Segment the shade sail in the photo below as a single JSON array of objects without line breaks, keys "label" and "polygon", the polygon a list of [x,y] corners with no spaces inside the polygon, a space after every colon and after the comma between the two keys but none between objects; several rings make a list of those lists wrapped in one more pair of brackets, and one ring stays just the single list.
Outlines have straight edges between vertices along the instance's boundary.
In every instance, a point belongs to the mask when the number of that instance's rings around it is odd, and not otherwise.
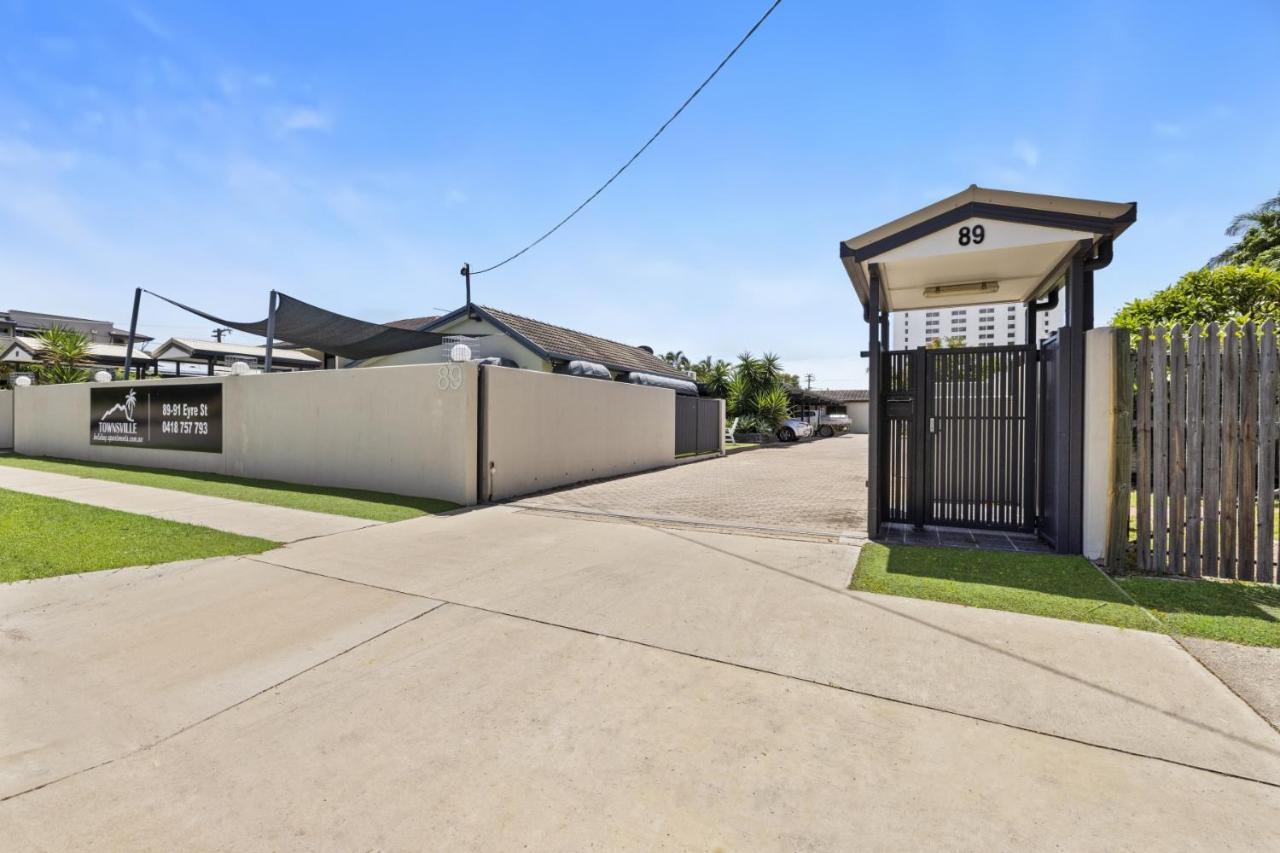
[{"label": "shade sail", "polygon": [[[437,346],[443,342],[444,335],[398,328],[356,319],[318,307],[278,292],[275,316],[275,338],[299,346],[350,359],[363,359]],[[150,291],[145,291],[161,300],[222,326],[262,337],[267,337],[268,320],[246,322],[227,320]]]}]

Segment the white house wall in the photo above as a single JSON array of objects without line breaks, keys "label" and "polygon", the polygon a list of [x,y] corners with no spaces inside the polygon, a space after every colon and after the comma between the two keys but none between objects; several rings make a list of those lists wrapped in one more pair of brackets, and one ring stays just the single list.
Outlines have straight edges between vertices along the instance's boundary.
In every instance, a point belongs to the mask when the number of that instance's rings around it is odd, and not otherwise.
[{"label": "white house wall", "polygon": [[[512,360],[520,367],[528,370],[549,371],[553,368],[551,364],[507,334],[483,320],[478,321],[462,319],[437,332],[448,335],[466,335],[487,336],[468,343],[473,358],[500,357]],[[451,344],[444,345],[367,359],[361,363],[360,367],[374,367],[448,362]]]}]

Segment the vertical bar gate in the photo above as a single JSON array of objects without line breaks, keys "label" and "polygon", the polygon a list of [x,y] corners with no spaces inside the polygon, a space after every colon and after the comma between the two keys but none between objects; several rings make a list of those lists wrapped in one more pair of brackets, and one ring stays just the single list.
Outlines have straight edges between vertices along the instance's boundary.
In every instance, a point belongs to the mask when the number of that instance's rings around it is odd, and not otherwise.
[{"label": "vertical bar gate", "polygon": [[884,382],[887,416],[885,520],[890,522],[1031,532],[1035,526],[1035,427],[1033,351],[1025,345],[888,352]]}]

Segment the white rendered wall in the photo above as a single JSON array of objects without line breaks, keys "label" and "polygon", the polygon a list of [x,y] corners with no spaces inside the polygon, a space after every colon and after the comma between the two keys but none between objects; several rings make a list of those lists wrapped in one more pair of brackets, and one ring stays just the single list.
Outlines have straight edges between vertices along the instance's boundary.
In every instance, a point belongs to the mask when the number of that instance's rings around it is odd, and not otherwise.
[{"label": "white rendered wall", "polygon": [[145,381],[137,385],[222,383],[222,453],[90,445],[89,384],[25,387],[14,392],[15,451],[24,454],[193,471],[440,498],[462,504],[475,503],[477,412],[475,364],[409,366],[356,371],[323,370],[275,374]]},{"label": "white rendered wall", "polygon": [[577,482],[662,467],[674,463],[675,427],[675,394],[671,390],[565,375],[493,367],[485,368],[485,407],[484,422],[487,482],[481,485],[481,494],[496,500]]}]

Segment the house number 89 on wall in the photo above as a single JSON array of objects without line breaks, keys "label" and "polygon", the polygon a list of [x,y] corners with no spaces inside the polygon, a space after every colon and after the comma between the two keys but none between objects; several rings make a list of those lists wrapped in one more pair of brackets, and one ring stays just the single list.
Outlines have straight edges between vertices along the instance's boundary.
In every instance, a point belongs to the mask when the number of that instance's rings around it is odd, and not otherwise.
[{"label": "house number 89 on wall", "polygon": [[965,225],[959,229],[958,240],[959,245],[963,246],[967,246],[971,244],[981,244],[985,238],[985,229],[983,225],[979,224],[971,227]]},{"label": "house number 89 on wall", "polygon": [[448,365],[443,365],[439,368],[438,381],[438,386],[439,390],[458,390],[463,385],[463,373],[460,365],[456,364],[450,364]]}]

